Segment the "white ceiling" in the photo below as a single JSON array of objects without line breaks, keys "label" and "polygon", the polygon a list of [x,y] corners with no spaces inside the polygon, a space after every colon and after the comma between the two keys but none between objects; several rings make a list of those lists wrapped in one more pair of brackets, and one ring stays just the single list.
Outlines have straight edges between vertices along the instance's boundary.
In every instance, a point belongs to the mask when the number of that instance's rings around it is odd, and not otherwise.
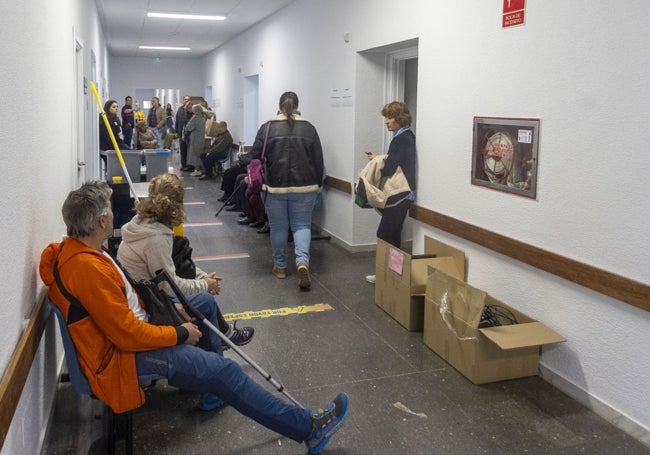
[{"label": "white ceiling", "polygon": [[[144,57],[201,57],[296,0],[95,0],[110,54],[117,56]],[[225,21],[206,21],[154,18],[147,17],[148,11],[221,15],[227,16]],[[146,50],[138,49],[138,45],[175,46],[190,47],[192,51]]]}]

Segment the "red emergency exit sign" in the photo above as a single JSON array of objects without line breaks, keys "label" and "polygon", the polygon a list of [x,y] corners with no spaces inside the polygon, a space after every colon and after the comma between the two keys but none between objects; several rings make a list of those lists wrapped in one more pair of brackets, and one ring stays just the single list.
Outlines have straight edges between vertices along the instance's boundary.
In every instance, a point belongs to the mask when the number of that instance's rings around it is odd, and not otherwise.
[{"label": "red emergency exit sign", "polygon": [[525,14],[525,0],[503,0],[503,6],[502,27],[505,28],[524,24]]}]

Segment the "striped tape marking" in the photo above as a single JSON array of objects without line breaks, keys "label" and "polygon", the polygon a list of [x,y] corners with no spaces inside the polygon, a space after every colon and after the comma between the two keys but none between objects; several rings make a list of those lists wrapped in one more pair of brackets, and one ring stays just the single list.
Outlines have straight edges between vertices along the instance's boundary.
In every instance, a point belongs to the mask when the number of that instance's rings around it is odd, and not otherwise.
[{"label": "striped tape marking", "polygon": [[206,256],[196,256],[192,258],[196,262],[215,260],[222,260],[242,258],[248,258],[251,256],[247,253],[233,253],[229,254],[216,255]]},{"label": "striped tape marking", "polygon": [[240,320],[245,320],[257,318],[266,318],[280,316],[286,316],[294,314],[303,314],[313,312],[320,312],[334,310],[329,304],[323,303],[294,307],[286,307],[274,309],[269,309],[257,311],[249,311],[238,313],[224,313],[223,316],[227,321]]},{"label": "striped tape marking", "polygon": [[183,226],[186,227],[194,227],[213,226],[218,226],[223,225],[223,222],[215,221],[217,222],[212,222],[192,223],[184,223]]}]

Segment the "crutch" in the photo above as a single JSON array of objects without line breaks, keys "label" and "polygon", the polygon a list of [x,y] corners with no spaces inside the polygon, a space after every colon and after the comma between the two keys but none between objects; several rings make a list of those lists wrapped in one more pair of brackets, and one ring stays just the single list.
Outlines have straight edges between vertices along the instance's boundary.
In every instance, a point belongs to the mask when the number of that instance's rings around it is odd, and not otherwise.
[{"label": "crutch", "polygon": [[235,196],[240,190],[240,185],[237,185],[233,192],[228,198],[217,212],[216,211],[215,217],[218,217],[221,212],[232,200]]},{"label": "crutch", "polygon": [[220,337],[222,341],[228,345],[232,349],[257,371],[280,392],[284,394],[289,400],[299,407],[304,408],[301,404],[286,391],[283,385],[272,377],[248,356],[216,327],[210,321],[206,319],[204,315],[190,305],[187,299],[170,276],[163,268],[157,271],[153,281],[158,284],[163,281],[167,282],[187,313],[192,317],[197,319]]}]

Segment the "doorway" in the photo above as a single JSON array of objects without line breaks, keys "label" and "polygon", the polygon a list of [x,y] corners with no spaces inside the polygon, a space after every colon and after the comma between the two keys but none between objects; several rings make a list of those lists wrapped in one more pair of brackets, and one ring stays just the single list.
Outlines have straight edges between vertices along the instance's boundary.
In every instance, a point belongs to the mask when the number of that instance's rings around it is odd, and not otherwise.
[{"label": "doorway", "polygon": [[89,89],[88,82],[83,73],[84,66],[83,51],[83,45],[73,29],[74,63],[74,82],[75,104],[72,109],[73,115],[73,119],[72,123],[73,129],[71,136],[73,141],[72,150],[75,150],[73,167],[76,168],[76,172],[72,188],[78,188],[86,179],[86,166],[87,158],[85,154],[84,139],[85,135],[84,116],[84,101]]},{"label": "doorway", "polygon": [[[385,104],[392,101],[402,101],[406,103],[412,115],[411,129],[415,132],[417,113],[418,59],[418,38],[390,44],[362,51],[357,54],[354,150],[359,152],[354,154],[353,169],[362,169],[367,163],[367,157],[360,151],[373,151],[379,154],[386,154],[393,135],[386,130],[380,111]],[[373,211],[366,210],[353,210],[353,244],[363,244],[373,241],[367,234],[376,232],[377,218]],[[403,230],[403,243],[412,239],[412,220],[407,216]]]},{"label": "doorway", "polygon": [[239,140],[250,146],[252,146],[259,127],[259,75],[253,75],[244,78],[243,90],[244,94],[243,102],[244,116],[244,127],[243,136]]}]

